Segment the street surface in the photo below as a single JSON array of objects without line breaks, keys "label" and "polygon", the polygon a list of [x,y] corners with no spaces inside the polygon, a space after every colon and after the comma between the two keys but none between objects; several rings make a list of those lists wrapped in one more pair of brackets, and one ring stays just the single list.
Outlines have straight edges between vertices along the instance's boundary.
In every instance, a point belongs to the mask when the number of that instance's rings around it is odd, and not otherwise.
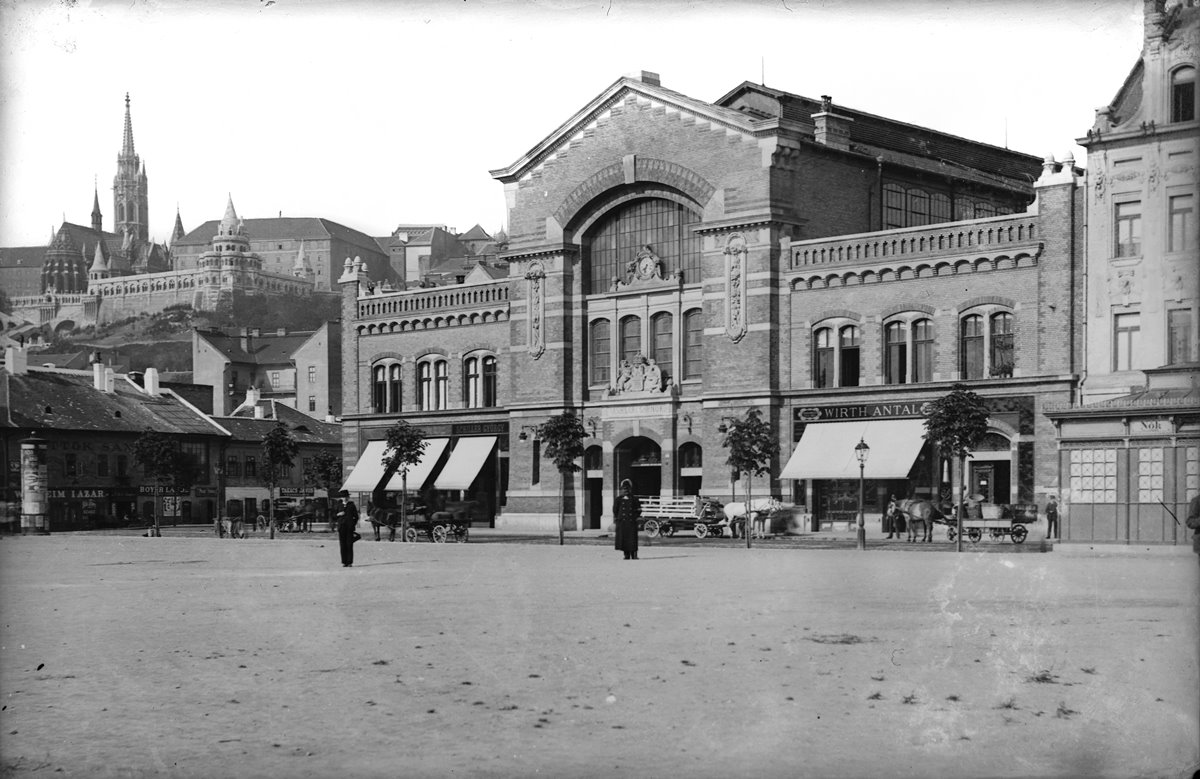
[{"label": "street surface", "polygon": [[0,776],[193,777],[862,777],[1190,777],[1200,764],[1200,679],[1197,668],[1200,567],[1193,555],[1075,555],[1012,553],[997,543],[983,552],[916,554],[891,549],[740,548],[729,542],[681,545],[657,541],[628,563],[606,543],[357,544],[355,567],[341,568],[334,537],[321,532],[278,540],[171,536],[76,534],[0,539]]}]

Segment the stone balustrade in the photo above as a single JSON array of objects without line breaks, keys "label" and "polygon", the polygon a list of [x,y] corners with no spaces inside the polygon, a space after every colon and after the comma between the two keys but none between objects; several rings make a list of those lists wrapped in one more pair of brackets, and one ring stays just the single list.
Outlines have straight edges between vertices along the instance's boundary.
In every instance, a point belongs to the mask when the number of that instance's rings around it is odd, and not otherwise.
[{"label": "stone balustrade", "polygon": [[466,310],[503,307],[507,308],[509,300],[509,280],[505,279],[493,283],[424,288],[393,292],[388,291],[376,292],[359,298],[357,304],[357,319],[390,318],[407,318],[433,313],[459,312]]}]

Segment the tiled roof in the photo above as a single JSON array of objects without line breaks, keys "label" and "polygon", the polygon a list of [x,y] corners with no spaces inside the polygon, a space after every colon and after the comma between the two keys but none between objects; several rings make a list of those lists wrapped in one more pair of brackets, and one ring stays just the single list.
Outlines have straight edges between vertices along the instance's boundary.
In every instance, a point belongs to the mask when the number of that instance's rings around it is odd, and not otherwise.
[{"label": "tiled roof", "polygon": [[341,426],[336,423],[330,423],[314,419],[280,403],[274,403],[274,407],[277,419],[257,419],[250,417],[219,417],[215,420],[223,427],[230,432],[235,440],[246,441],[260,440],[272,430],[277,422],[283,422],[299,444],[341,445]]},{"label": "tiled roof", "polygon": [[291,332],[282,336],[268,331],[255,336],[247,336],[249,343],[249,351],[244,350],[242,346],[243,336],[214,331],[198,331],[200,335],[232,362],[251,363],[261,365],[290,363],[296,351],[312,337],[315,331]]},{"label": "tiled roof", "polygon": [[457,237],[461,240],[466,241],[490,241],[492,238],[478,223],[464,234]]},{"label": "tiled roof", "polygon": [[0,248],[0,268],[36,268],[40,271],[43,264],[47,247],[42,245],[32,247],[22,247]]},{"label": "tiled roof", "polygon": [[142,433],[147,428],[166,434],[222,435],[222,431],[209,420],[172,396],[149,397],[128,384],[123,377],[117,376],[112,394],[96,390],[90,373],[30,369],[26,374],[8,375],[9,389],[9,418],[1,421],[3,425],[32,431],[48,428],[98,432]]},{"label": "tiled roof", "polygon": [[[339,239],[351,245],[358,246],[376,252],[380,251],[374,239],[361,232],[324,218],[312,217],[288,217],[284,218],[243,219],[247,236],[251,241]],[[210,245],[220,224],[220,220],[208,220],[175,241],[173,247]]]}]

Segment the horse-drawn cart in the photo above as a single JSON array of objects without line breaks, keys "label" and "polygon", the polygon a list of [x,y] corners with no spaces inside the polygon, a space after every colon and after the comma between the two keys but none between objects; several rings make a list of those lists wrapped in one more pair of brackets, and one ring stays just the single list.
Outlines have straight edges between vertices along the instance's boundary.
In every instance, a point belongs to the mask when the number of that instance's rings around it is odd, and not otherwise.
[{"label": "horse-drawn cart", "polygon": [[728,525],[721,503],[715,499],[696,496],[670,497],[649,496],[640,498],[642,510],[641,522],[642,528],[650,537],[668,537],[680,532],[692,532],[699,538],[721,536]]},{"label": "horse-drawn cart", "polygon": [[[1006,536],[1010,537],[1014,544],[1022,544],[1028,535],[1028,531],[1024,524],[1009,518],[990,519],[976,518],[964,518],[962,522],[964,535],[973,543],[979,542],[982,538],[985,530],[993,540],[1002,540]],[[952,520],[948,523],[947,530],[948,540],[955,541],[958,532]]]},{"label": "horse-drawn cart", "polygon": [[413,543],[421,536],[434,543],[445,543],[452,540],[457,543],[466,543],[469,539],[469,530],[471,523],[471,509],[474,504],[471,500],[454,503],[447,503],[443,510],[424,514],[410,515],[405,540]]}]

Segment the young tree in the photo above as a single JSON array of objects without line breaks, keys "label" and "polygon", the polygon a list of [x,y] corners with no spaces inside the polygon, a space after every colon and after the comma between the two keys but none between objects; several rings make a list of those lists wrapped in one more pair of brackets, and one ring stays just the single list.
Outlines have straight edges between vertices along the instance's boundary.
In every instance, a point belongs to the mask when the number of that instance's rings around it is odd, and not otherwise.
[{"label": "young tree", "polygon": [[150,531],[151,535],[157,537],[161,536],[160,516],[162,512],[162,495],[167,485],[174,483],[180,464],[181,458],[178,445],[175,441],[160,433],[148,428],[134,441],[134,457],[146,476],[157,485],[153,526]]},{"label": "young tree", "polygon": [[962,551],[962,475],[966,459],[987,433],[988,412],[981,397],[959,384],[955,384],[950,393],[930,403],[925,421],[926,439],[935,445],[942,454],[953,458],[954,470],[952,477],[953,498],[956,508],[956,549]]},{"label": "young tree", "polygon": [[746,522],[743,528],[747,548],[751,548],[752,476],[768,473],[772,459],[778,455],[779,445],[769,424],[761,418],[761,413],[758,409],[750,408],[743,419],[729,419],[717,429],[724,434],[722,444],[730,453],[725,463],[736,473],[745,473],[747,477],[746,492]]},{"label": "young tree", "polygon": [[585,449],[582,443],[586,436],[581,420],[569,411],[550,418],[540,426],[537,437],[542,443],[545,455],[553,462],[560,475],[560,494],[558,528],[560,545],[565,544],[564,527],[566,496],[566,490],[569,474],[579,471],[581,467],[577,462],[584,454]]},{"label": "young tree", "polygon": [[325,490],[329,498],[333,498],[338,488],[343,481],[343,469],[342,462],[339,456],[329,449],[320,449],[308,462],[303,475],[304,483],[308,486]]},{"label": "young tree", "polygon": [[294,436],[284,423],[278,422],[264,437],[261,444],[262,464],[259,477],[268,487],[269,498],[268,521],[271,539],[275,538],[275,499],[277,485],[286,472],[292,467],[299,448]]},{"label": "young tree", "polygon": [[402,493],[400,498],[401,516],[401,540],[407,542],[407,477],[409,469],[420,462],[427,443],[424,431],[411,425],[404,420],[399,420],[386,431],[387,446],[382,461],[386,473],[390,474],[399,471],[402,477]]}]

